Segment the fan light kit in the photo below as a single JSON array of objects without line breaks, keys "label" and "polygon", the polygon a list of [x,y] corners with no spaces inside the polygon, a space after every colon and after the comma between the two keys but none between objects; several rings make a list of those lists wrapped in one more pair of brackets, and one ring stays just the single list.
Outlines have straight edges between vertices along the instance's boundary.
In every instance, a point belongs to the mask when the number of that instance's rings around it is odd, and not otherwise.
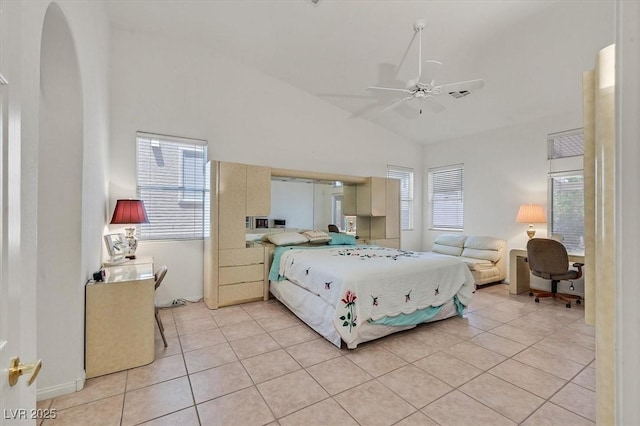
[{"label": "fan light kit", "polygon": [[[444,105],[436,101],[433,97],[445,93],[446,93],[457,99],[465,97],[472,93],[473,90],[481,89],[484,85],[484,81],[481,79],[452,83],[441,85],[437,85],[434,80],[427,82],[422,82],[422,33],[425,27],[425,20],[417,20],[414,25],[414,29],[419,35],[418,75],[415,80],[409,80],[405,88],[382,87],[376,86],[367,87],[368,89],[375,90],[399,92],[405,94],[405,96],[395,101],[382,110],[383,112],[394,108],[404,102],[416,99],[420,101],[420,114],[422,114],[423,105],[427,105],[433,112],[439,112],[445,109]],[[441,61],[427,60],[423,62],[442,65]]]}]

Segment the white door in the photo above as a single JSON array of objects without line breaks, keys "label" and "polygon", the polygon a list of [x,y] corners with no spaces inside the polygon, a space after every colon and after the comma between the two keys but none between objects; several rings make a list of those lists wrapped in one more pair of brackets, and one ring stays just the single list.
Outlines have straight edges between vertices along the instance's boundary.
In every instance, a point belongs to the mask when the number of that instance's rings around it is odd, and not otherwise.
[{"label": "white door", "polygon": [[[20,281],[22,264],[20,253],[21,216],[20,201],[20,113],[14,98],[9,99],[13,94],[10,80],[11,72],[16,72],[16,45],[9,46],[10,35],[16,33],[16,27],[10,29],[11,22],[9,15],[13,14],[13,26],[17,20],[20,8],[19,2],[0,0],[0,252],[0,424],[14,424],[18,423],[33,424],[33,419],[40,417],[35,409],[35,385],[27,386],[27,382],[32,373],[39,369],[33,363],[33,368],[27,367],[24,375],[20,377],[15,385],[10,384],[10,362],[16,357],[24,356],[21,362],[31,362],[35,352],[34,346],[36,325],[34,308],[22,309],[29,303],[34,304],[35,300],[25,300],[24,294],[32,294],[34,283],[25,283]],[[30,347],[24,347],[23,342],[28,342]]]}]

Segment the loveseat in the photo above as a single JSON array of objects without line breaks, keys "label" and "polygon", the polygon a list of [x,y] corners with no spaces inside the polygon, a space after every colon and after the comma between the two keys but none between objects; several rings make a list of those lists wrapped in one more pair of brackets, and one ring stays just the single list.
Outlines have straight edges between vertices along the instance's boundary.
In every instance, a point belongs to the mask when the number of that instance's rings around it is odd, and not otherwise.
[{"label": "loveseat", "polygon": [[435,238],[432,250],[433,252],[457,257],[465,263],[469,268],[475,280],[476,285],[481,285],[503,281],[506,277],[506,260],[505,256],[506,246],[506,240],[492,237],[471,237],[455,234],[441,234]]}]

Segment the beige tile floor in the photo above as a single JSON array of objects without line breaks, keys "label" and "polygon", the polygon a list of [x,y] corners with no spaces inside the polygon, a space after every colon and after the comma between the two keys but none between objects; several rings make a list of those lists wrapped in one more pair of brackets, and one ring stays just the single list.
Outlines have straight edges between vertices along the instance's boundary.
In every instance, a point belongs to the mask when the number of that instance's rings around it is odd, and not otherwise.
[{"label": "beige tile floor", "polygon": [[562,302],[544,298],[539,305],[526,295],[509,296],[507,284],[478,289],[464,318],[454,318],[422,326],[358,346],[356,350],[338,349],[320,337],[275,300],[210,310],[201,302],[161,311],[169,346],[165,349],[156,330],[156,359],[153,364],[88,380],[83,391],[37,403],[39,408],[56,408],[57,419],[43,421],[43,425],[353,425],[548,425],[587,425],[595,423],[595,328],[583,324],[583,307],[566,308]]}]

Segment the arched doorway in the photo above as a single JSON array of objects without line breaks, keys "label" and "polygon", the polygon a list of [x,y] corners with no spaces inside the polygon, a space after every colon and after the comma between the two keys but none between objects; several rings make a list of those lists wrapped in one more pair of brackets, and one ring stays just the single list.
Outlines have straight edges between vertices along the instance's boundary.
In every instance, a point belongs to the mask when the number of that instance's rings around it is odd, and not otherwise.
[{"label": "arched doorway", "polygon": [[79,376],[79,372],[83,367],[83,296],[81,264],[83,146],[83,104],[81,79],[75,44],[64,13],[56,3],[50,3],[44,18],[41,42],[38,161],[37,256],[37,337],[38,353],[46,367],[48,359],[55,368],[44,368],[37,382],[40,389],[63,383],[73,383]]}]

